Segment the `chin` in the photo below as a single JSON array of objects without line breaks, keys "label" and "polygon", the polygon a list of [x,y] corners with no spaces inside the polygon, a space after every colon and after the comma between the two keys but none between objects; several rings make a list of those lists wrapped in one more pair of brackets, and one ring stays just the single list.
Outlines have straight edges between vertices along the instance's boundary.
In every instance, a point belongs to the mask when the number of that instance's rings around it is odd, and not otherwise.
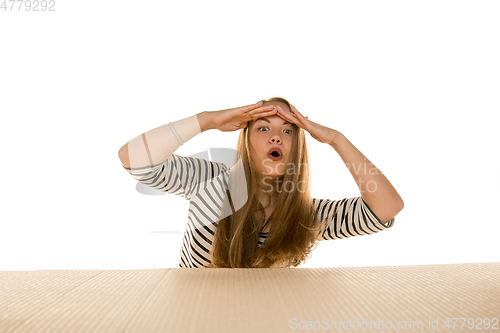
[{"label": "chin", "polygon": [[264,177],[272,178],[275,179],[283,177],[286,174],[282,173],[279,173],[275,171],[274,171],[271,173],[263,174]]}]

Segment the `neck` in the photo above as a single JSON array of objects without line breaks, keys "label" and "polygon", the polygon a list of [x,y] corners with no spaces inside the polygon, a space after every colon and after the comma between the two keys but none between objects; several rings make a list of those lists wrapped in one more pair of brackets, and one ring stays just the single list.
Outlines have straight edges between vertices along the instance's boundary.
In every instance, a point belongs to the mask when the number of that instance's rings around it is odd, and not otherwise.
[{"label": "neck", "polygon": [[263,206],[268,208],[273,207],[276,201],[277,197],[277,193],[273,193],[269,192],[270,193],[263,193],[259,196],[259,200]]},{"label": "neck", "polygon": [[267,176],[260,179],[260,184],[262,187],[260,191],[261,196],[268,198],[269,198],[270,195],[275,200],[278,196],[278,184],[280,177],[273,177]]}]

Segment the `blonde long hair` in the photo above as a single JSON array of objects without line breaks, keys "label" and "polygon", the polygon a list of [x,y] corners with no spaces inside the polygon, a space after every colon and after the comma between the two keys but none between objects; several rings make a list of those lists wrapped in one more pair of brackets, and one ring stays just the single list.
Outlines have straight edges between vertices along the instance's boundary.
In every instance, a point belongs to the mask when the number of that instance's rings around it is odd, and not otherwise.
[{"label": "blonde long hair", "polygon": [[[258,244],[260,233],[257,227],[262,225],[265,217],[264,208],[258,199],[257,193],[262,187],[259,181],[259,167],[254,158],[253,149],[249,142],[249,125],[240,131],[236,149],[240,156],[246,179],[248,198],[245,204],[239,209],[228,216],[219,220],[213,240],[208,268],[247,268],[296,267],[308,259],[319,241],[321,227],[313,215],[312,199],[310,195],[310,188],[309,157],[304,130],[293,124],[293,135],[290,160],[288,165],[292,163],[294,171],[290,174],[289,169],[285,169],[285,174],[281,176],[278,186],[278,195],[273,212],[269,219],[270,228],[267,238],[259,248]],[[284,103],[291,109],[291,105],[285,98],[274,97],[261,102],[266,103],[276,101]],[[284,185],[286,190],[281,190]]]}]

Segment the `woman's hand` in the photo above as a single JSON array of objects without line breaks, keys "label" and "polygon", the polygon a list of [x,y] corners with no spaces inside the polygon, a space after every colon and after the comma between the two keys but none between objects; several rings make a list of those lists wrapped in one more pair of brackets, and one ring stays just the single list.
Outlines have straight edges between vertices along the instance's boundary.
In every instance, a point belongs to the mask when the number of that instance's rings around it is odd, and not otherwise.
[{"label": "woman's hand", "polygon": [[278,108],[278,115],[282,118],[288,121],[309,132],[313,138],[320,142],[329,144],[333,142],[341,133],[337,131],[314,122],[305,117],[292,105],[292,110],[294,114],[287,112],[280,108]]},{"label": "woman's hand", "polygon": [[217,111],[210,112],[211,116],[211,120],[215,127],[217,129],[223,132],[234,131],[247,127],[249,121],[262,117],[273,115],[277,113],[277,109],[270,105],[262,107],[262,101],[255,104]]}]

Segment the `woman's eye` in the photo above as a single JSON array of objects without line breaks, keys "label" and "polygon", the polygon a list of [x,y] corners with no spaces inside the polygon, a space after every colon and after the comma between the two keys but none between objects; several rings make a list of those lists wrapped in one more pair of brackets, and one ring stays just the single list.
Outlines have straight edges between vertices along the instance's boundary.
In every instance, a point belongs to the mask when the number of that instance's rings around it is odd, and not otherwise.
[{"label": "woman's eye", "polygon": [[[292,130],[288,129],[284,130],[286,131],[290,131],[289,132],[288,134],[292,134]],[[266,128],[268,127],[261,127],[257,129],[259,130],[259,131],[264,128],[268,129]]]}]

